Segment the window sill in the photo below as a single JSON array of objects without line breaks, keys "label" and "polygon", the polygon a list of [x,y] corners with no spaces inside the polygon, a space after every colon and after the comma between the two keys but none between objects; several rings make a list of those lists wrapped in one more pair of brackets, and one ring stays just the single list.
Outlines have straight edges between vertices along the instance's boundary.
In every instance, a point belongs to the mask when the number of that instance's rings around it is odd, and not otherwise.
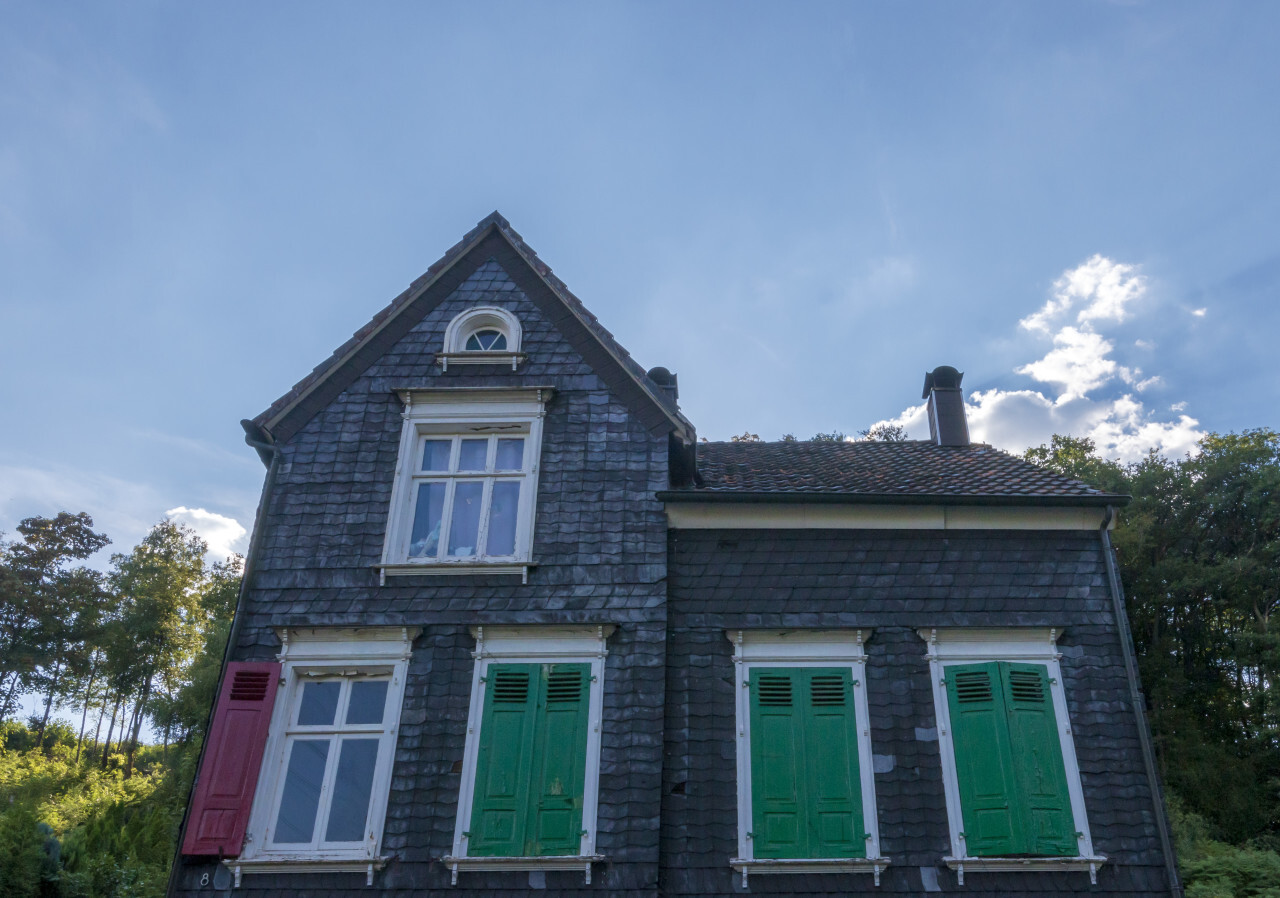
[{"label": "window sill", "polygon": [[241,888],[242,874],[333,872],[362,872],[366,874],[366,886],[372,886],[374,871],[382,869],[390,858],[382,856],[371,858],[325,859],[314,857],[266,857],[254,859],[225,859],[221,863],[232,871],[234,878],[234,888]]},{"label": "window sill", "polygon": [[520,857],[459,857],[445,856],[440,859],[443,864],[451,870],[451,885],[456,885],[459,871],[517,871],[546,870],[583,870],[586,884],[590,886],[592,878],[592,864],[607,859],[601,855],[579,855],[574,856]]},{"label": "window sill", "polygon": [[379,570],[379,583],[384,586],[387,576],[424,576],[475,575],[495,574],[502,575],[520,575],[522,584],[528,585],[528,570],[536,565],[532,561],[516,562],[492,562],[476,561],[438,562],[424,563],[389,563],[373,565]]},{"label": "window sill", "polygon": [[957,872],[958,884],[963,885],[965,872],[1008,872],[1060,870],[1065,871],[1088,871],[1092,885],[1097,885],[1097,869],[1106,862],[1107,858],[1100,856],[1077,856],[1075,857],[967,857],[963,858],[947,857],[942,858],[948,867]]},{"label": "window sill", "polygon": [[869,872],[873,874],[875,886],[879,886],[881,873],[890,863],[888,858],[829,858],[807,859],[756,859],[734,858],[730,860],[730,865],[742,875],[742,887],[747,888],[749,873],[765,874],[812,873],[848,873]]},{"label": "window sill", "polygon": [[447,371],[450,364],[457,365],[503,365],[510,364],[512,372],[517,370],[518,365],[527,357],[525,353],[502,351],[465,351],[457,352],[438,353],[435,358],[441,365],[443,371]]}]

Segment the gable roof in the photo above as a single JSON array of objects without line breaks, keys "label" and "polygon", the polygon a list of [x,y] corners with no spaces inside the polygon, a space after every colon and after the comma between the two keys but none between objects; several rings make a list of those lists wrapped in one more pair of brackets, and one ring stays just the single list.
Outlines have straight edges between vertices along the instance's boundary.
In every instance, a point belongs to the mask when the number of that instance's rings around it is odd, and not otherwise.
[{"label": "gable roof", "polygon": [[1035,465],[987,445],[939,446],[930,441],[787,442],[699,442],[697,467],[702,486],[661,492],[663,501],[801,501],[909,503],[932,501],[966,504],[1127,505],[1129,497],[1109,493]]},{"label": "gable roof", "polygon": [[564,335],[602,379],[653,433],[673,432],[687,443],[695,438],[695,429],[670,398],[525,242],[496,210],[483,220],[321,364],[251,421],[278,441],[287,440],[353,382],[484,262],[493,258]]}]

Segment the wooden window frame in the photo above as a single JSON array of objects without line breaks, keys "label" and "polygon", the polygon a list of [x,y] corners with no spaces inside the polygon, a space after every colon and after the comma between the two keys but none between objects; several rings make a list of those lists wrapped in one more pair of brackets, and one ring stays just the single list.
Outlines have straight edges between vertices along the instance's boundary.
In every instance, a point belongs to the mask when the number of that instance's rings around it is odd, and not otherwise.
[{"label": "wooden window frame", "polygon": [[[279,628],[281,670],[268,739],[249,822],[245,846],[239,858],[223,862],[234,872],[237,888],[243,873],[327,871],[340,872],[367,872],[367,882],[388,860],[380,854],[409,659],[420,627],[381,627],[375,628]],[[308,675],[332,676],[358,680],[362,675],[383,675],[390,678],[371,793],[368,820],[368,836],[359,845],[315,844],[293,848],[270,844],[270,834],[285,778],[289,737],[294,734],[293,715]],[[317,815],[317,829],[323,817],[323,807]]]},{"label": "wooden window frame", "polygon": [[[605,662],[608,652],[606,644],[615,627],[610,624],[589,626],[477,626],[470,628],[476,643],[471,696],[452,851],[440,861],[450,869],[452,884],[456,884],[459,871],[528,870],[583,870],[587,885],[591,883],[592,863],[606,859],[596,852],[598,796]],[[553,663],[588,663],[590,670],[587,737],[583,783],[582,834],[577,855],[521,857],[468,856],[468,834],[474,808],[475,784],[481,741],[487,675],[491,664],[548,664]]]},{"label": "wooden window frame", "polygon": [[[553,391],[545,387],[516,389],[398,390],[404,408],[401,438],[380,568],[382,584],[387,576],[404,575],[478,573],[517,573],[526,578],[531,562],[545,405]],[[502,556],[475,555],[462,557],[412,557],[408,555],[416,504],[415,487],[421,482],[470,480],[489,481],[518,479],[522,483],[514,554]],[[518,435],[526,440],[521,472],[427,473],[419,471],[423,439],[455,437],[500,437],[505,434]],[[445,508],[441,531],[441,543],[449,537],[444,524],[451,509]]]},{"label": "wooden window frame", "polygon": [[[866,662],[865,643],[871,636],[871,630],[728,630],[725,635],[734,646],[735,693],[738,853],[729,863],[741,875],[744,889],[750,874],[833,872],[872,872],[875,884],[879,886],[880,874],[891,861],[881,855],[865,671]],[[756,859],[750,834],[753,826],[750,688],[751,672],[760,669],[801,667],[822,668],[849,668],[853,683],[853,703],[856,725],[863,823],[867,846],[865,857],[837,858]]]},{"label": "wooden window frame", "polygon": [[[1039,870],[1081,870],[1089,872],[1092,883],[1096,884],[1097,869],[1108,860],[1094,851],[1060,666],[1061,655],[1055,643],[1064,631],[1060,628],[1034,627],[1026,628],[929,628],[916,631],[927,644],[952,853],[942,859],[956,874],[961,885],[966,872],[1009,872]],[[1079,849],[1076,856],[1012,857],[969,856],[964,843],[963,815],[945,676],[949,666],[991,662],[1016,662],[1046,666],[1049,684]]]}]

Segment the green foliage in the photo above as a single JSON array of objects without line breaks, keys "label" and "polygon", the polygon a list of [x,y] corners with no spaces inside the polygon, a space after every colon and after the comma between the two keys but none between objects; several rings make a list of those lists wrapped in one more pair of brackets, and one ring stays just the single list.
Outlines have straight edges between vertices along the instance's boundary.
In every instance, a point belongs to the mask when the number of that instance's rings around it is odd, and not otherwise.
[{"label": "green foliage", "polygon": [[[1198,454],[1173,461],[1153,454],[1127,467],[1097,457],[1092,441],[1061,436],[1025,454],[1028,460],[1110,491],[1134,496],[1114,534],[1143,683],[1147,690],[1154,739],[1164,781],[1184,802],[1188,813],[1205,820],[1228,847],[1280,844],[1280,709],[1275,685],[1280,674],[1280,631],[1271,625],[1280,606],[1280,505],[1280,435],[1261,429],[1203,438]],[[1248,866],[1256,861],[1232,853],[1232,862]]]},{"label": "green foliage", "polygon": [[[106,537],[92,532],[88,516],[63,514],[51,519],[31,518],[19,525],[24,541],[0,546],[0,713],[18,689],[44,688],[46,707],[26,724],[0,717],[0,896],[38,896],[42,898],[161,898],[219,675],[241,578],[239,558],[206,569],[203,542],[191,531],[164,520],[131,553],[114,555],[109,578],[69,564],[106,544]],[[89,740],[82,742],[80,729],[50,716],[63,703],[82,706]],[[117,719],[108,743],[97,742],[89,709]],[[138,733],[148,717],[163,735],[165,745],[138,745]]]},{"label": "green foliage", "polygon": [[881,423],[859,432],[859,436],[865,441],[903,442],[908,439],[906,431],[901,425],[897,425],[885,423]]},{"label": "green foliage", "polygon": [[1170,793],[1168,797],[1168,805],[1186,898],[1280,898],[1280,855],[1273,850],[1252,845],[1234,846],[1218,840],[1216,828],[1201,815],[1188,811],[1177,795]]}]

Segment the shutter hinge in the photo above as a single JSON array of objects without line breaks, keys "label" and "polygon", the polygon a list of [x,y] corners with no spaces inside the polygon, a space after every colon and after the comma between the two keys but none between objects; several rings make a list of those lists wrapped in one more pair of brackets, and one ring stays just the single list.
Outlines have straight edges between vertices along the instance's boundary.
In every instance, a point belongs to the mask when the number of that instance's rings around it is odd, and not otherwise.
[{"label": "shutter hinge", "polygon": [[1082,839],[1084,838],[1084,834],[1080,831],[1076,831],[1074,834],[1077,839]]},{"label": "shutter hinge", "polygon": [[598,682],[598,677],[594,675],[590,677],[590,682],[594,683]]},{"label": "shutter hinge", "polygon": [[588,835],[589,834],[587,830],[584,829],[579,832],[580,837],[584,837]]},{"label": "shutter hinge", "polygon": [[746,834],[746,838],[750,840],[754,838],[754,834],[753,832],[749,832],[747,833]]},{"label": "shutter hinge", "polygon": [[469,839],[470,835],[470,831],[465,831],[461,834],[464,839]]},{"label": "shutter hinge", "polygon": [[482,676],[483,677],[480,677],[478,682],[482,684],[484,684],[487,682],[487,678]]}]

